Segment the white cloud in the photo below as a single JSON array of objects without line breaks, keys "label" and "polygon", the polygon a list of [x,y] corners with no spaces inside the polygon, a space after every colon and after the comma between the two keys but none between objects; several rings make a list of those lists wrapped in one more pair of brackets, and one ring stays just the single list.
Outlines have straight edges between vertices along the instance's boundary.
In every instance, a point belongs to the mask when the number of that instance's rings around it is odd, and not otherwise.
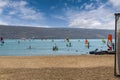
[{"label": "white cloud", "polygon": [[91,4],[87,4],[85,5],[85,9],[89,10],[87,9],[91,10],[89,9],[94,9],[95,7],[93,3],[89,3]]},{"label": "white cloud", "polygon": [[1,10],[0,8],[0,15],[3,11],[2,8]]},{"label": "white cloud", "polygon": [[64,16],[60,15],[53,15],[52,17],[62,20],[65,20],[66,22],[66,18]]},{"label": "white cloud", "polygon": [[78,3],[82,2],[80,1],[82,0],[78,0]]},{"label": "white cloud", "polygon": [[81,8],[79,9],[83,9],[90,10],[95,9],[95,7],[94,3],[85,3],[79,7]]},{"label": "white cloud", "polygon": [[17,13],[14,11],[10,11],[9,14],[11,15],[15,15]]},{"label": "white cloud", "polygon": [[25,19],[38,20],[43,19],[43,17],[42,13],[37,12],[34,10],[29,8],[21,7],[20,10],[21,11],[19,15],[21,17],[19,18]]},{"label": "white cloud", "polygon": [[4,7],[7,6],[8,2],[3,0],[0,0],[0,14],[2,14]]},{"label": "white cloud", "polygon": [[66,13],[68,20],[68,26],[71,27],[87,28],[91,28],[102,29],[114,29],[114,14],[112,13],[115,13],[111,10],[102,5],[97,9],[96,9],[88,11],[78,11],[80,12],[71,11],[73,12],[69,11]]},{"label": "white cloud", "polygon": [[0,25],[9,25],[3,21],[0,20]]},{"label": "white cloud", "polygon": [[50,9],[53,10],[57,7],[54,6],[51,6]]},{"label": "white cloud", "polygon": [[120,7],[120,0],[109,0],[110,3],[115,7]]},{"label": "white cloud", "polygon": [[2,0],[0,0],[0,8],[3,7],[5,7],[8,3],[8,1]]},{"label": "white cloud", "polygon": [[[14,1],[10,0],[0,0],[0,13],[1,19],[0,17],[1,24],[16,25],[25,25],[29,23],[27,22],[32,22],[28,24],[32,24],[30,25],[35,24],[33,25],[38,24],[36,25],[40,24],[40,20],[41,22],[45,20],[44,14],[43,13],[36,10],[31,7],[33,6],[28,6],[28,2],[22,0],[18,1],[20,0],[17,1],[13,0]],[[7,13],[6,13],[3,11],[7,10]],[[4,15],[4,13],[6,14],[8,15]],[[5,24],[4,22],[5,20]]]},{"label": "white cloud", "polygon": [[12,9],[12,11],[8,14],[13,15],[14,13],[14,16],[16,12],[16,16],[17,14],[19,18],[24,19],[38,20],[43,19],[43,14],[41,12],[37,12],[37,11],[29,7],[27,7],[27,4],[29,4],[25,1],[21,1],[17,2],[13,2],[9,3],[9,7],[13,8]]}]

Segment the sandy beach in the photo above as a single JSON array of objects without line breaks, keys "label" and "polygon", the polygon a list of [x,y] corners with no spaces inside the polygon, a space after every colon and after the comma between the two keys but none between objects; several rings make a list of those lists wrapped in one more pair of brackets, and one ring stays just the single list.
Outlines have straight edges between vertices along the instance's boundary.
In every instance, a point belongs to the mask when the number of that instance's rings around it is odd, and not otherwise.
[{"label": "sandy beach", "polygon": [[120,80],[120,78],[115,77],[114,74],[114,55],[81,55],[79,56],[1,56],[0,59],[0,80]]}]

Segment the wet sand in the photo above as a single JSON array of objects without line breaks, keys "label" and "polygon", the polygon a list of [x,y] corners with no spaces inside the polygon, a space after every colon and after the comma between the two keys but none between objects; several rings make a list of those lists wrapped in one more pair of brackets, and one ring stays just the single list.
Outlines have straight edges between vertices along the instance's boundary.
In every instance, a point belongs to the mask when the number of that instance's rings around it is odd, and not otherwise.
[{"label": "wet sand", "polygon": [[15,57],[9,56],[1,56],[0,59],[0,80],[120,80],[120,78],[115,77],[114,74],[114,55],[82,55],[78,56],[25,56],[21,57],[13,56]]}]

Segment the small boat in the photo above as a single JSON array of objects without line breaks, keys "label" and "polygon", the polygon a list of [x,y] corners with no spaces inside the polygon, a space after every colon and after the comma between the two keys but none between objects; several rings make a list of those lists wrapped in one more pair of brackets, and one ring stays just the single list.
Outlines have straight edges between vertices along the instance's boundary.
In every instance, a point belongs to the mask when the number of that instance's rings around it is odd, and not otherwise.
[{"label": "small boat", "polygon": [[108,51],[110,50],[106,51],[108,50],[104,51],[100,51],[97,49],[93,50],[95,51],[90,51],[89,54],[101,55],[108,54],[115,54],[115,51]]}]

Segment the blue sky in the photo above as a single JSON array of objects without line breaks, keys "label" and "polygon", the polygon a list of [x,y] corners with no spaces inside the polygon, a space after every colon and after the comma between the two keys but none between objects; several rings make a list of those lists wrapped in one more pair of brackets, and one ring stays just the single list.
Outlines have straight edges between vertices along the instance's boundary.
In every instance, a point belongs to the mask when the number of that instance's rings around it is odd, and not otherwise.
[{"label": "blue sky", "polygon": [[25,26],[44,27],[50,28],[53,27],[59,28],[63,27],[68,28],[80,28],[99,29],[114,29],[114,13],[118,12],[120,11],[119,6],[120,8],[120,0],[0,0],[0,25],[10,25]]}]

